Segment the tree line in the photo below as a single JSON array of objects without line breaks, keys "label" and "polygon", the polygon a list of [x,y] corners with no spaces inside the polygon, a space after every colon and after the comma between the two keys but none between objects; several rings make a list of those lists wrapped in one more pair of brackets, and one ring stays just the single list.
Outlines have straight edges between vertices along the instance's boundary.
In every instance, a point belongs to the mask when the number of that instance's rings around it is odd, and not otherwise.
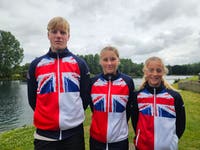
[{"label": "tree line", "polygon": [[[173,66],[169,65],[165,66],[169,69],[168,75],[198,75],[199,72],[200,74],[200,62],[197,63],[180,65],[175,65]],[[121,58],[120,61],[119,69],[120,71],[129,75],[132,77],[142,77],[143,73],[142,71],[143,65],[143,63],[137,64],[138,63],[133,63],[131,59],[129,59]],[[98,74],[102,72],[101,67],[99,64],[99,60],[100,56],[98,54],[92,55],[93,54],[90,54],[86,55],[79,55],[79,57],[80,57],[86,61],[90,70],[91,76]],[[14,67],[13,70],[14,79],[18,79],[18,78],[26,80],[26,77],[27,73],[30,63],[26,63],[26,64],[21,66],[19,65]]]},{"label": "tree line", "polygon": [[[24,56],[23,52],[24,52],[23,48],[20,47],[20,42],[11,33],[6,31],[0,30],[0,80],[15,80],[19,79],[26,80],[26,77],[27,73],[30,63],[26,63],[25,65],[19,65],[22,61]],[[143,66],[143,63],[137,64],[135,63],[130,59],[121,58],[120,61],[119,69],[120,71],[129,75],[133,77],[141,77],[143,74],[142,70]],[[197,75],[200,71],[200,62],[196,63],[183,65],[176,65],[172,66],[168,65],[167,67],[169,70],[169,75]],[[86,55],[78,55],[85,60],[89,67],[91,74],[94,75],[98,74],[102,72],[101,68],[99,64],[99,60],[100,56],[98,54],[92,55],[93,54],[90,54]]]},{"label": "tree line", "polygon": [[[200,62],[197,63],[180,65],[173,65],[175,66],[168,65],[166,66],[168,69],[169,70],[168,75],[197,75],[199,72],[200,74]],[[121,58],[120,61],[119,69],[120,71],[129,75],[133,77],[141,77],[143,74],[142,69],[144,64],[143,63],[137,64],[138,63],[133,63],[131,59],[129,59]],[[89,67],[91,73],[95,75],[96,74],[100,73],[102,71],[100,66],[99,64],[99,60],[100,56],[97,54],[94,55],[90,54],[88,55],[78,55],[85,60]]]}]

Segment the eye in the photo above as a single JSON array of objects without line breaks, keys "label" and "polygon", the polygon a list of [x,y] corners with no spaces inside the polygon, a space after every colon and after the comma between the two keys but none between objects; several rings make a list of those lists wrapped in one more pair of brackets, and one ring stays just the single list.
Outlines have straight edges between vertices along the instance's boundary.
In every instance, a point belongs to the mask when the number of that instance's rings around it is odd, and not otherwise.
[{"label": "eye", "polygon": [[162,73],[162,69],[160,68],[154,68],[156,69],[152,68],[148,68],[147,70],[149,73],[153,73],[154,71],[158,73]]},{"label": "eye", "polygon": [[52,30],[50,31],[52,34],[56,34],[57,32],[57,30]]},{"label": "eye", "polygon": [[162,69],[158,68],[156,70],[157,73],[161,73],[162,71]]},{"label": "eye", "polygon": [[106,62],[108,61],[108,58],[103,58],[102,60]]},{"label": "eye", "polygon": [[67,33],[64,31],[60,31],[61,34],[64,35]]},{"label": "eye", "polygon": [[117,59],[115,57],[111,57],[110,60],[111,61],[115,61]]},{"label": "eye", "polygon": [[154,69],[152,68],[148,68],[148,72],[153,73],[154,71]]}]

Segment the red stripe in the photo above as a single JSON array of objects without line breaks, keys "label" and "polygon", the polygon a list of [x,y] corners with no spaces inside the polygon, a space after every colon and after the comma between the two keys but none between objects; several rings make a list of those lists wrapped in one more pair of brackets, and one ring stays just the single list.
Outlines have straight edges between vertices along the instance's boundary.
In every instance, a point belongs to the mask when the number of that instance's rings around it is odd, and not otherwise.
[{"label": "red stripe", "polygon": [[[156,97],[156,104],[158,104],[169,105],[174,106],[174,98],[167,99],[165,98]],[[145,98],[138,98],[138,103],[152,103],[153,105],[154,101],[153,97],[147,97]]]}]

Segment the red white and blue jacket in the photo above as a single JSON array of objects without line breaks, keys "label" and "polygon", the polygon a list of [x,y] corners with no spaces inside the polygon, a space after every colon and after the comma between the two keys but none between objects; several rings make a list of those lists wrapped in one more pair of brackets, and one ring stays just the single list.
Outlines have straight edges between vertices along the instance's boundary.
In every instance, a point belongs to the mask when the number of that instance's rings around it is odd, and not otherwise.
[{"label": "red white and blue jacket", "polygon": [[[133,123],[136,121],[136,136],[134,142],[137,150],[174,150],[178,149],[178,140],[182,135],[185,129],[185,111],[184,104],[182,98],[179,93],[173,90],[167,89],[163,84],[157,88],[150,87],[147,83],[144,88],[137,93],[136,96],[139,112],[131,114],[137,119],[132,119]],[[138,118],[135,116],[138,114]]]},{"label": "red white and blue jacket", "polygon": [[82,130],[82,124],[85,118],[84,113],[84,109],[86,109],[89,103],[88,96],[89,89],[85,85],[89,85],[89,71],[85,61],[81,59],[73,54],[66,48],[65,50],[61,52],[55,53],[50,50],[47,54],[35,59],[31,64],[28,73],[28,99],[30,105],[34,111],[34,124],[37,129],[36,131],[39,135],[50,138],[60,140],[68,137],[77,132]]},{"label": "red white and blue jacket", "polygon": [[92,114],[92,118],[90,132],[90,136],[94,139],[100,142],[107,143],[119,142],[128,138],[128,124],[127,124],[129,116],[129,111],[128,109],[130,105],[129,104],[133,98],[134,86],[133,80],[128,76],[124,74],[117,72],[117,75],[105,75],[101,74],[91,79],[91,96],[92,100],[91,102]]}]

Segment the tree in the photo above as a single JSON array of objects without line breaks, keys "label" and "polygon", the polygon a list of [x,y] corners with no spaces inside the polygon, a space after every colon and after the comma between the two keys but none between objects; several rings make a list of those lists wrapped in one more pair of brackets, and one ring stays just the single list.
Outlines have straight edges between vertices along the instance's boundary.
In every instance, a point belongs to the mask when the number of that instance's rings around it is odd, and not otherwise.
[{"label": "tree", "polygon": [[23,54],[23,50],[24,49],[20,48],[20,44],[18,40],[9,32],[4,31],[0,30],[0,71],[0,78],[10,78],[12,73],[12,69],[18,65],[22,62],[24,56]]}]

